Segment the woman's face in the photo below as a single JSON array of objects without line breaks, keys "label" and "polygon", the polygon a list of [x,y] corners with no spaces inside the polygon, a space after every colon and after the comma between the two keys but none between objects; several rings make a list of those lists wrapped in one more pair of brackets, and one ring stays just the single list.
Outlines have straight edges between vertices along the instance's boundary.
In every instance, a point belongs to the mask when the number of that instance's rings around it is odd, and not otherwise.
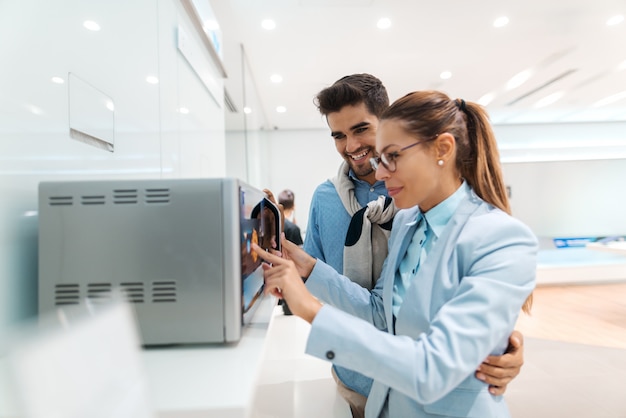
[{"label": "woman's face", "polygon": [[[384,181],[390,197],[392,197],[396,206],[401,209],[405,209],[418,205],[424,213],[442,201],[454,191],[448,192],[442,183],[444,179],[444,167],[437,164],[436,140],[428,142],[428,138],[417,138],[409,134],[403,129],[400,120],[389,119],[381,121],[378,128],[376,140],[376,148],[379,154],[385,153],[388,160],[395,160],[395,172],[391,172],[381,164],[376,172],[376,179]],[[425,142],[402,151],[401,149],[420,141]]]}]

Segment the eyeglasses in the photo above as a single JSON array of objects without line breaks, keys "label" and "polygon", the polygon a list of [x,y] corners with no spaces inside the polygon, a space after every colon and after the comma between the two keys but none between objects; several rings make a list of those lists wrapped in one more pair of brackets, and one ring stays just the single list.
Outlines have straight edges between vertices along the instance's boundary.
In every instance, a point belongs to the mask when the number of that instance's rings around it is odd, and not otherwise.
[{"label": "eyeglasses", "polygon": [[390,152],[389,153],[383,152],[380,156],[376,157],[370,159],[370,163],[375,172],[379,167],[381,165],[388,171],[392,173],[396,171],[396,161],[399,156],[401,152],[422,143],[427,141],[423,140],[415,143],[411,144],[396,151]]}]

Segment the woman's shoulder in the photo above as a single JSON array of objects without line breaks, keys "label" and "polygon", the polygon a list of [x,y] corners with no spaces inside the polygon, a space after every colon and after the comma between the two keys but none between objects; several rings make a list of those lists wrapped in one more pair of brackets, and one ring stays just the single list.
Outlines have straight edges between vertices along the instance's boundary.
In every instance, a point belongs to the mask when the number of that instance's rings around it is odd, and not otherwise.
[{"label": "woman's shoulder", "polygon": [[535,235],[527,225],[519,219],[483,201],[478,210],[469,217],[466,228],[483,236],[504,236],[513,234],[519,236],[529,237],[534,239]]}]

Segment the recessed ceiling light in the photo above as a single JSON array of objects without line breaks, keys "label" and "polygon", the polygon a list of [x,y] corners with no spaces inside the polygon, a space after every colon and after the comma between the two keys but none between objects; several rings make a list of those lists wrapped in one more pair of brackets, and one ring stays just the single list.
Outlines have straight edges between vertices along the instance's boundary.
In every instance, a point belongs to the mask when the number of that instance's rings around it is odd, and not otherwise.
[{"label": "recessed ceiling light", "polygon": [[245,114],[249,114],[252,113],[252,109],[249,107],[244,107],[243,111],[244,111]]},{"label": "recessed ceiling light", "polygon": [[599,107],[607,105],[621,100],[626,98],[626,91],[622,91],[622,92],[612,95],[598,101],[593,104],[592,103],[592,107]]},{"label": "recessed ceiling light", "polygon": [[64,84],[65,80],[62,78],[57,76],[53,76],[51,79],[52,82],[58,84]]},{"label": "recessed ceiling light", "polygon": [[284,106],[277,106],[276,108],[276,112],[281,113],[285,113],[286,111],[286,107]]},{"label": "recessed ceiling light", "polygon": [[283,81],[283,79],[281,75],[277,74],[273,74],[270,78],[270,80],[274,83],[279,83]]},{"label": "recessed ceiling light", "polygon": [[445,71],[440,74],[440,78],[445,80],[451,78],[452,74],[450,71]]},{"label": "recessed ceiling light", "polygon": [[541,99],[534,104],[535,109],[536,108],[540,108],[548,106],[559,100],[563,95],[564,93],[563,91],[559,91],[554,93],[553,93]]},{"label": "recessed ceiling light", "polygon": [[101,29],[100,25],[96,22],[94,21],[88,20],[84,22],[83,25],[86,29],[93,31],[98,31]]},{"label": "recessed ceiling light", "polygon": [[387,29],[391,27],[391,20],[388,18],[380,18],[377,23],[377,27],[380,29]]},{"label": "recessed ceiling light", "polygon": [[157,84],[159,83],[159,79],[155,76],[147,76],[145,81],[151,84]]},{"label": "recessed ceiling light", "polygon": [[495,97],[495,94],[493,93],[487,93],[478,99],[477,103],[478,103],[483,106],[487,106],[488,104],[492,102]]},{"label": "recessed ceiling light", "polygon": [[606,23],[607,26],[613,26],[622,23],[624,20],[624,16],[622,15],[615,15],[608,19]]},{"label": "recessed ceiling light", "polygon": [[506,16],[500,16],[494,20],[493,25],[494,27],[499,28],[506,26],[509,22],[509,18]]},{"label": "recessed ceiling light", "polygon": [[178,109],[179,113],[184,114],[189,114],[189,109],[185,107],[181,107]]},{"label": "recessed ceiling light", "polygon": [[530,77],[533,73],[529,70],[525,70],[517,74],[508,81],[506,86],[507,90],[511,90],[520,86],[526,82]]},{"label": "recessed ceiling light", "polygon": [[263,28],[267,30],[271,30],[275,29],[276,25],[275,21],[271,19],[264,19],[261,24]]},{"label": "recessed ceiling light", "polygon": [[619,64],[618,69],[620,71],[626,70],[626,60],[623,61]]},{"label": "recessed ceiling light", "polygon": [[31,104],[27,106],[27,107],[31,113],[35,115],[39,115],[43,114],[43,110],[40,108],[34,105]]},{"label": "recessed ceiling light", "polygon": [[114,103],[110,100],[109,99],[106,103],[106,108],[111,111],[113,112],[115,108],[114,105]]}]

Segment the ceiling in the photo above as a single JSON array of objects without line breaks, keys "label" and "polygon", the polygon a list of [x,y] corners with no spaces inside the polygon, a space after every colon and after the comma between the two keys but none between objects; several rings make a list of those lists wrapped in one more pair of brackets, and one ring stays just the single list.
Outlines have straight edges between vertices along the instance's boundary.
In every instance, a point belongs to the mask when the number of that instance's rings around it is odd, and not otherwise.
[{"label": "ceiling", "polygon": [[[392,101],[411,91],[423,89],[440,89],[454,98],[476,101],[490,92],[495,97],[487,106],[494,124],[608,121],[626,121],[626,21],[608,27],[606,23],[614,15],[626,15],[626,0],[526,0],[485,0],[475,1],[453,0],[426,1],[412,0],[211,0],[211,5],[221,27],[223,38],[223,62],[227,72],[226,89],[238,111],[229,116],[236,121],[246,119],[248,128],[273,129],[299,129],[322,128],[326,126],[312,102],[316,93],[344,75],[365,72],[377,75],[386,86]],[[510,89],[506,85],[515,75],[529,70],[530,76],[525,83]],[[547,106],[537,108],[538,101],[553,94],[561,94],[560,99]],[[375,25],[383,16],[391,20],[391,27],[382,31]],[[499,16],[508,16],[509,24],[496,29],[492,24]],[[261,27],[261,21],[268,18],[276,22],[276,29],[266,30]],[[283,76],[282,83],[273,83],[270,78],[274,73]],[[613,103],[600,105],[599,101],[617,94]],[[441,79],[440,74],[445,71],[452,72],[450,79]],[[252,113],[243,116],[244,105],[252,108]],[[278,105],[286,107],[285,113],[275,112]],[[249,71],[242,72],[242,62]]]}]

